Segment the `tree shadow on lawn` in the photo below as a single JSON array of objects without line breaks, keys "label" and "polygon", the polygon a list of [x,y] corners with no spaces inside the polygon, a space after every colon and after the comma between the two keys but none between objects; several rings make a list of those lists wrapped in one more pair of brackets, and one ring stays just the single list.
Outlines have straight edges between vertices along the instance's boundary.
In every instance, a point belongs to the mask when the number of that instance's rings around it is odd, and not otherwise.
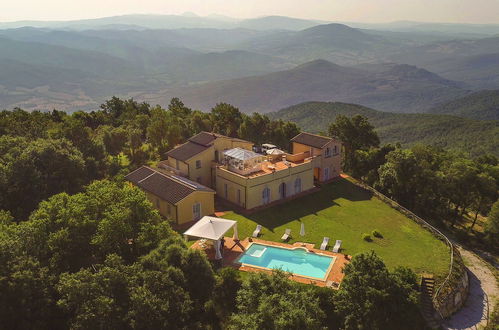
[{"label": "tree shadow on lawn", "polygon": [[342,206],[334,201],[342,198],[353,202],[370,200],[372,197],[372,193],[362,189],[345,179],[341,178],[336,181],[322,186],[320,191],[290,201],[285,203],[270,207],[266,209],[244,216],[247,218],[263,226],[272,231],[276,228],[290,222],[295,221],[303,217],[311,215],[318,215],[318,212],[333,206]]}]

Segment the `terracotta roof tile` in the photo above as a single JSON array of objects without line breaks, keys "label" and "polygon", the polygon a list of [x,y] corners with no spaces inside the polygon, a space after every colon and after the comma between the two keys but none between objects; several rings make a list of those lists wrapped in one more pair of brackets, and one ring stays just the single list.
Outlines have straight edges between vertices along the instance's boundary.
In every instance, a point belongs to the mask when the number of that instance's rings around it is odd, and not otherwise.
[{"label": "terracotta roof tile", "polygon": [[201,191],[214,192],[213,190],[200,184],[184,178],[172,175],[168,175],[154,169],[144,166],[128,174],[125,178],[142,189],[174,205],[195,191]]},{"label": "terracotta roof tile", "polygon": [[315,148],[319,148],[319,149],[323,147],[328,143],[332,141],[333,139],[329,137],[321,136],[313,134],[303,132],[291,139],[291,141],[310,146]]},{"label": "terracotta roof tile", "polygon": [[189,141],[171,150],[166,153],[168,157],[171,157],[178,160],[185,161],[206,150],[211,147]]}]

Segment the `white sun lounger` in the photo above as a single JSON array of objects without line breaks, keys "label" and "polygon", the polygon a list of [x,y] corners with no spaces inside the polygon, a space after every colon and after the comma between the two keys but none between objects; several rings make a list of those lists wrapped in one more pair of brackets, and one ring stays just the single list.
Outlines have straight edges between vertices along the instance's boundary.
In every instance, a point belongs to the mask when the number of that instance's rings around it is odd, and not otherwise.
[{"label": "white sun lounger", "polygon": [[254,231],[252,235],[252,237],[256,237],[254,238],[258,237],[261,231],[262,227],[261,225],[257,225],[255,230]]},{"label": "white sun lounger", "polygon": [[336,240],[335,247],[334,245],[333,252],[338,253],[340,249],[342,242],[342,240]]},{"label": "white sun lounger", "polygon": [[291,231],[291,229],[286,229],[285,232],[281,238],[281,240],[287,240],[289,238]]},{"label": "white sun lounger", "polygon": [[320,247],[320,250],[324,250],[326,249],[329,242],[329,237],[324,237],[323,241]]}]

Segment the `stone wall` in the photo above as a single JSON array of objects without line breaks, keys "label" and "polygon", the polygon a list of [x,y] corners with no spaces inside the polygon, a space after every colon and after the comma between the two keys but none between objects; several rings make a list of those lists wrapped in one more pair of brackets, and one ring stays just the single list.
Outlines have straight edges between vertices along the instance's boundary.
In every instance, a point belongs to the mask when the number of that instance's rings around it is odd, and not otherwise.
[{"label": "stone wall", "polygon": [[464,304],[469,292],[469,280],[468,273],[458,250],[454,248],[454,263],[453,272],[449,280],[440,291],[438,296],[434,301],[434,306],[437,312],[436,318],[439,319],[440,317],[447,318],[460,309]]},{"label": "stone wall", "polygon": [[437,320],[448,317],[461,308],[466,300],[469,290],[469,280],[467,271],[459,251],[455,248],[448,238],[437,229],[421,218],[370,186],[356,180],[353,183],[372,193],[381,200],[393,208],[402,213],[415,222],[432,233],[437,238],[445,242],[449,247],[453,253],[450,253],[451,264],[448,278],[442,283],[437,294],[433,300],[433,304],[436,311],[434,316]]}]

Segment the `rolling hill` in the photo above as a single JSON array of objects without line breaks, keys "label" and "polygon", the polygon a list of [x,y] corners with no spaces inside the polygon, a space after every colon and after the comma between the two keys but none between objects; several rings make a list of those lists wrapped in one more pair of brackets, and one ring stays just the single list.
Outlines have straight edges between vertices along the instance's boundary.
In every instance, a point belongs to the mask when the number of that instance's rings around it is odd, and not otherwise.
[{"label": "rolling hill", "polygon": [[383,143],[400,143],[405,146],[410,146],[418,143],[434,145],[440,147],[458,150],[468,154],[475,155],[486,153],[492,153],[499,157],[499,121],[482,121],[447,115],[423,114],[398,114],[379,111],[354,104],[348,104],[336,102],[308,102],[289,107],[269,114],[270,118],[288,120],[297,123],[303,130],[316,133],[327,131],[328,124],[335,120],[336,116],[340,114],[348,116],[359,114],[367,117],[375,127]]},{"label": "rolling hill", "polygon": [[447,79],[459,81],[466,83],[470,88],[477,89],[495,89],[499,88],[499,37],[492,37],[488,38],[463,40],[442,41],[419,46],[411,47],[399,52],[396,52],[387,59],[397,63],[404,63],[421,67],[438,74]]},{"label": "rolling hill", "polygon": [[94,29],[107,29],[111,27],[114,29],[133,29],[137,30],[146,29],[173,29],[196,28],[221,28],[225,29],[240,28],[247,28],[259,30],[267,30],[271,29],[280,30],[301,30],[316,25],[324,23],[324,21],[302,19],[283,16],[269,16],[247,19],[238,19],[220,15],[199,16],[192,13],[185,13],[182,15],[162,15],[140,14],[124,15],[107,17],[92,19],[87,19],[68,21],[23,21],[0,23],[0,28],[16,28],[28,26],[36,27],[79,30]]},{"label": "rolling hill", "polygon": [[[414,112],[423,111],[431,107],[467,94],[465,90],[461,89],[456,83],[442,78],[427,71],[412,66],[391,64],[376,66],[377,70],[369,70],[340,66],[324,60],[316,60],[296,67],[292,69],[263,75],[196,85],[196,86],[169,89],[160,93],[159,100],[164,103],[174,96],[182,98],[186,104],[192,107],[202,109],[208,109],[219,102],[227,102],[239,107],[243,112],[271,112],[298,103],[310,101],[332,101],[351,102],[398,112]],[[140,98],[145,96],[136,95]]]},{"label": "rolling hill", "polygon": [[377,60],[392,51],[398,50],[401,46],[399,43],[393,42],[387,38],[378,35],[365,33],[358,29],[355,29],[342,24],[324,24],[299,31],[287,31],[270,35],[257,37],[245,43],[241,44],[241,48],[265,54],[282,57],[297,63],[301,63],[318,59],[325,59],[343,65],[350,65]]},{"label": "rolling hill", "polygon": [[499,120],[499,90],[485,90],[483,91],[477,92],[435,107],[429,110],[430,113],[439,114],[447,114],[474,119],[483,120]]}]

